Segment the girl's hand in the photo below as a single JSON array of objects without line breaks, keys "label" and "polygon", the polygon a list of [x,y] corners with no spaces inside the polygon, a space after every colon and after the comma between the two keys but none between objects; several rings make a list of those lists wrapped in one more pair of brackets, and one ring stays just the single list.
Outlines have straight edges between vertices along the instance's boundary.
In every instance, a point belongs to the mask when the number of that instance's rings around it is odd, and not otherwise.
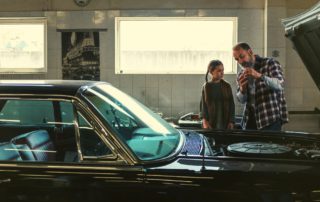
[{"label": "girl's hand", "polygon": [[205,129],[209,129],[210,127],[209,123],[206,119],[202,119],[202,127]]},{"label": "girl's hand", "polygon": [[230,122],[227,127],[227,129],[234,129],[234,123]]}]

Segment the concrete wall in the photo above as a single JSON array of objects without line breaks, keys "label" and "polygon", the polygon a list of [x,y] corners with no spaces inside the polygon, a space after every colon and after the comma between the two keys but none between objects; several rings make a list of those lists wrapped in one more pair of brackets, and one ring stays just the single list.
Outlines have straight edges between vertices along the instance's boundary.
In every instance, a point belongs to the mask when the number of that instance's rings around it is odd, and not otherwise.
[{"label": "concrete wall", "polygon": [[[154,110],[163,112],[165,116],[179,116],[187,112],[193,111],[197,112],[199,108],[200,91],[204,80],[204,75],[116,75],[114,70],[115,62],[115,48],[114,17],[123,16],[164,16],[168,17],[199,16],[234,16],[239,18],[238,25],[238,41],[247,41],[257,54],[273,56],[280,61],[285,71],[286,81],[286,94],[289,110],[311,110],[315,107],[320,107],[320,93],[296,53],[292,50],[290,42],[285,38],[280,19],[293,15],[309,7],[318,1],[312,0],[306,0],[302,2],[298,0],[269,0],[266,5],[264,0],[166,0],[162,1],[150,0],[92,0],[87,7],[77,7],[72,0],[25,0],[22,5],[21,0],[0,0],[2,4],[0,8],[0,17],[13,17],[46,16],[48,20],[48,70],[47,74],[9,75],[0,75],[0,79],[61,79],[61,33],[56,29],[108,29],[100,33],[100,46],[101,80],[109,82],[131,95]],[[287,130],[296,129],[298,123],[299,129],[320,132],[320,116],[311,116],[312,127],[308,126],[310,121],[304,124],[305,118],[301,118],[297,115],[292,115],[292,122],[286,126]],[[235,87],[235,74],[224,76]],[[237,102],[237,114],[241,114],[242,107]]]},{"label": "concrete wall", "polygon": [[263,8],[264,4],[264,0],[197,0],[161,0],[163,1],[152,0],[93,0],[85,7],[79,7],[71,0],[24,0],[22,3],[21,0],[0,0],[1,4],[0,11],[56,11],[93,10],[119,10],[128,9],[132,10],[139,9],[137,10],[144,9],[198,9],[215,8],[219,9],[230,8],[236,9],[241,8]]}]

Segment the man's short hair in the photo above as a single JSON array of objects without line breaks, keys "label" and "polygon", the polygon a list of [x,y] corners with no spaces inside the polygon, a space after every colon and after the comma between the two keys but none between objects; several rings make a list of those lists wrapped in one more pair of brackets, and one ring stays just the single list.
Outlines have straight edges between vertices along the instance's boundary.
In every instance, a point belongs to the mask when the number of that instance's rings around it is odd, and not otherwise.
[{"label": "man's short hair", "polygon": [[233,50],[238,50],[242,49],[246,51],[250,50],[252,48],[249,46],[250,45],[244,42],[240,42],[242,43],[239,43],[233,47]]}]

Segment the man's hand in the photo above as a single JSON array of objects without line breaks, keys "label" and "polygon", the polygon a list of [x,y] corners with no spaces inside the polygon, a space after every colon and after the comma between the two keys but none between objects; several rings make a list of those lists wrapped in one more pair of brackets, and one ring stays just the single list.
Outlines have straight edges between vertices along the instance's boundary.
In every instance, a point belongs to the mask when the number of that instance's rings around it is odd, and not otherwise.
[{"label": "man's hand", "polygon": [[245,93],[247,88],[247,82],[248,84],[247,75],[245,73],[245,72],[243,73],[239,76],[238,81],[241,93]]},{"label": "man's hand", "polygon": [[251,76],[255,79],[258,79],[263,75],[252,68],[247,68],[245,69],[243,74],[247,76],[245,77]]}]

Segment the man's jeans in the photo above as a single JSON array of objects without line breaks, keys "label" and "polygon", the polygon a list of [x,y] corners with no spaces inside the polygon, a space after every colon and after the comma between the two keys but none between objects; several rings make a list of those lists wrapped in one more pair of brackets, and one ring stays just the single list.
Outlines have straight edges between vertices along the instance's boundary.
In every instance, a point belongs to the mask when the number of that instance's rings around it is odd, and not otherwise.
[{"label": "man's jeans", "polygon": [[268,131],[281,131],[282,126],[282,122],[279,118],[278,120],[270,125],[267,126],[261,129],[261,130]]},{"label": "man's jeans", "polygon": [[[254,109],[252,108],[247,109],[249,110],[248,122],[247,123],[246,129],[253,130],[257,130],[256,121],[254,111]],[[281,131],[282,126],[282,122],[279,118],[278,120],[271,124],[265,127],[260,129],[260,130],[267,131]]]}]

